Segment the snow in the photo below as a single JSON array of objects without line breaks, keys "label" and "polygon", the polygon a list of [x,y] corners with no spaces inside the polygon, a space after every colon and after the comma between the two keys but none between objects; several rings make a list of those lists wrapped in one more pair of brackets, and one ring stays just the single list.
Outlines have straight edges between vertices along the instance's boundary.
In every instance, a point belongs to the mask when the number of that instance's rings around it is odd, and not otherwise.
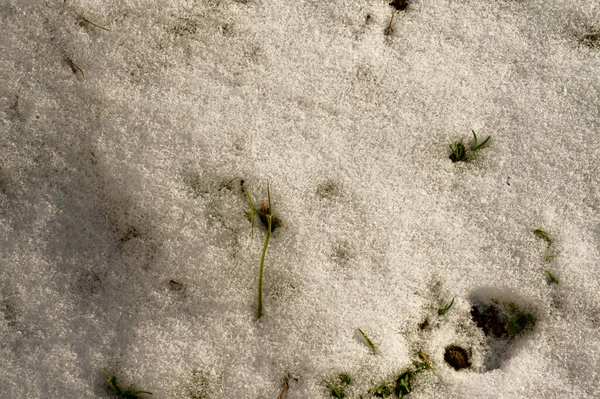
[{"label": "snow", "polygon": [[[364,398],[384,380],[391,382],[424,351],[434,367],[414,376],[412,398],[596,398],[600,352],[600,279],[596,271],[600,257],[599,128],[600,44],[580,40],[600,27],[600,6],[597,1],[416,0],[394,18],[392,33],[384,34],[393,10],[386,1],[138,0],[3,0],[0,4],[0,281],[0,394],[4,398],[109,398],[104,369],[122,385],[153,392],[153,398],[275,398],[281,393],[284,377],[290,376],[286,398],[330,398],[325,382],[347,372],[352,378],[346,397]],[[484,334],[471,315],[472,305],[493,300],[514,304],[537,317],[534,328],[513,339],[496,340]],[[246,199],[235,177],[242,178],[257,208],[266,200],[269,181],[274,212],[284,223],[272,233],[265,262],[263,318],[256,320],[258,271],[265,230],[258,222],[252,239]],[[468,162],[451,163],[447,145],[462,138],[471,144],[471,130],[492,140]],[[459,345],[471,351],[472,368],[456,371],[443,361],[448,345]],[[532,232],[541,227],[552,239],[551,248]],[[378,348],[374,355],[357,330],[362,329]],[[549,284],[544,270],[551,270],[560,284]],[[456,302],[445,315],[437,312],[454,297]]]}]

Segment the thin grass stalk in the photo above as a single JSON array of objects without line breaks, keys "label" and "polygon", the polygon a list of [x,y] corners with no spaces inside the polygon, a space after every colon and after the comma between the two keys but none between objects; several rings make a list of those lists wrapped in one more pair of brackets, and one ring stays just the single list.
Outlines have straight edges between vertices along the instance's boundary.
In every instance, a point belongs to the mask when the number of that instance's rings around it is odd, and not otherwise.
[{"label": "thin grass stalk", "polygon": [[263,313],[262,296],[262,285],[264,270],[264,262],[267,249],[271,233],[271,224],[273,215],[270,214],[266,216],[268,223],[268,228],[263,247],[261,258],[259,275],[258,290],[258,303],[257,318],[260,319]]}]

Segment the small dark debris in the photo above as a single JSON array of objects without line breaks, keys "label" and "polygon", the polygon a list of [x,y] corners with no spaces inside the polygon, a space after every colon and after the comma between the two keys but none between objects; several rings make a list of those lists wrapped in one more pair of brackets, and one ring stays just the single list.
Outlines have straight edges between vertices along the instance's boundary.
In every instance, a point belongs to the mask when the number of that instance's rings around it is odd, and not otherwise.
[{"label": "small dark debris", "polygon": [[587,33],[581,38],[580,42],[584,45],[588,47],[597,48],[595,47],[600,47],[600,32],[589,32],[591,33]]},{"label": "small dark debris", "polygon": [[328,180],[316,186],[316,195],[321,199],[331,199],[335,197],[339,197],[341,193],[341,188],[336,182],[331,180]]},{"label": "small dark debris", "polygon": [[452,153],[450,154],[449,158],[453,163],[461,161],[467,161],[466,150],[464,146],[461,139],[461,141],[454,144],[455,146]]},{"label": "small dark debris", "polygon": [[423,322],[419,323],[418,326],[420,330],[425,330],[429,325],[429,320],[427,317]]},{"label": "small dark debris", "polygon": [[406,10],[408,6],[408,0],[393,0],[391,1],[390,1],[389,5],[395,8],[396,10],[401,11]]},{"label": "small dark debris", "polygon": [[12,300],[5,298],[0,301],[0,310],[4,315],[4,319],[6,320],[9,327],[13,327],[17,325],[17,311],[15,306]]},{"label": "small dark debris", "polygon": [[165,282],[169,289],[173,291],[181,291],[184,287],[185,286],[181,283],[171,279]]},{"label": "small dark debris", "polygon": [[446,348],[444,356],[444,360],[452,367],[457,371],[463,369],[472,367],[469,359],[469,355],[467,351],[461,347],[452,345]]},{"label": "small dark debris", "polygon": [[124,243],[134,238],[140,237],[140,234],[136,227],[132,226],[128,226],[127,228],[119,240],[119,242],[123,244]]}]

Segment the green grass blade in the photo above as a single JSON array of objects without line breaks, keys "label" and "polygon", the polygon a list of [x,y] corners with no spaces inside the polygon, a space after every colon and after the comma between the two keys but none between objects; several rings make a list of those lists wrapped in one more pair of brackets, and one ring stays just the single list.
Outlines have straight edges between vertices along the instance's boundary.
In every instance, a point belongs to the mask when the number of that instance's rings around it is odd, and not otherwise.
[{"label": "green grass blade", "polygon": [[534,234],[543,239],[547,242],[547,246],[550,247],[551,243],[552,243],[550,238],[548,234],[544,231],[540,229],[536,229],[532,231],[534,232]]},{"label": "green grass blade", "polygon": [[376,353],[376,347],[372,341],[369,338],[359,327],[358,330],[366,342],[374,353]]},{"label": "green grass blade", "polygon": [[559,280],[551,273],[552,272],[548,270],[544,271],[546,272],[548,276],[551,283],[558,284],[559,282]]},{"label": "green grass blade", "polygon": [[260,266],[258,288],[258,303],[257,318],[260,319],[263,313],[262,294],[262,285],[264,270],[264,262],[267,249],[271,233],[271,222],[273,215],[267,215],[268,225],[267,233],[265,239],[262,252]]},{"label": "green grass blade", "polygon": [[482,143],[478,145],[477,142],[477,138],[476,134],[473,129],[472,131],[474,138],[474,143],[472,147],[471,148],[472,151],[475,152],[479,150],[485,146],[489,140],[490,140],[491,136],[488,136]]},{"label": "green grass blade", "polygon": [[442,315],[444,314],[453,306],[455,298],[454,297],[450,303],[445,305],[443,308],[439,309],[438,310],[438,315]]}]

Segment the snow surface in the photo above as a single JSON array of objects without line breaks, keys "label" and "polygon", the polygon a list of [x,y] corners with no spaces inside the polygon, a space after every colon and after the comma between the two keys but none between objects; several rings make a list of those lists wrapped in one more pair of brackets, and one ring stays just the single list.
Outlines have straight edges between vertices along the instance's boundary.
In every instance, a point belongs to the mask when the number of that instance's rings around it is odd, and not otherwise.
[{"label": "snow surface", "polygon": [[[418,349],[426,353],[435,367],[414,377],[412,398],[599,398],[600,366],[600,200],[600,43],[581,39],[600,28],[600,3],[596,0],[416,0],[394,18],[392,35],[384,35],[392,10],[386,1],[140,0],[0,0],[0,398],[109,398],[104,369],[122,384],[153,392],[153,398],[277,398],[286,375],[291,376],[285,398],[330,398],[325,382],[344,372],[353,377],[346,396],[355,399],[409,367]],[[512,302],[536,314],[535,329],[508,343],[492,344],[470,317],[472,304],[493,298]],[[226,188],[220,183],[241,176],[257,206],[266,199],[266,181],[270,183],[274,211],[284,224],[272,233],[265,264],[263,319],[256,321],[256,290],[264,230],[258,224],[252,241],[246,201],[237,181]],[[470,144],[471,129],[492,141],[468,163],[451,163],[448,144],[463,137]],[[457,344],[471,350],[472,369],[456,371],[444,362],[444,347]],[[551,248],[531,230],[542,227],[553,240]],[[374,355],[357,331],[360,327],[378,347]],[[442,317],[436,311],[455,297],[455,305]],[[549,284],[544,271],[552,270],[560,284]],[[96,28],[81,17],[110,30]],[[418,327],[428,317],[427,329]]]}]

